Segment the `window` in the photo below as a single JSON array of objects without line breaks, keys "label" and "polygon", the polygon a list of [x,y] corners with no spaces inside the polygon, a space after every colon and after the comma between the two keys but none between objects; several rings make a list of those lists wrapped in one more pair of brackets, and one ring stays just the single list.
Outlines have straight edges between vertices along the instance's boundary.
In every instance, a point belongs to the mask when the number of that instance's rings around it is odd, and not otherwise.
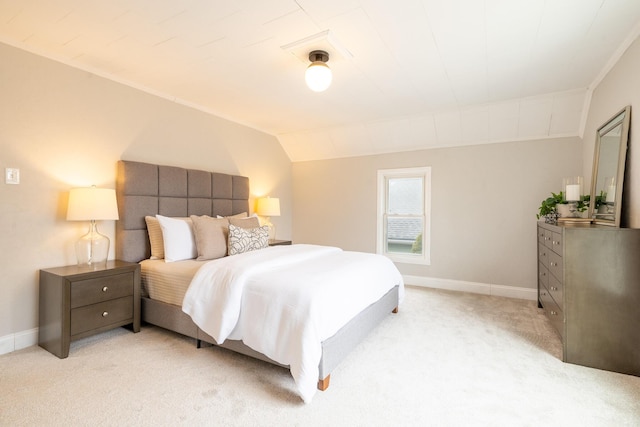
[{"label": "window", "polygon": [[431,167],[421,167],[378,171],[377,249],[377,253],[384,254],[394,261],[405,263],[430,264],[430,209]]}]

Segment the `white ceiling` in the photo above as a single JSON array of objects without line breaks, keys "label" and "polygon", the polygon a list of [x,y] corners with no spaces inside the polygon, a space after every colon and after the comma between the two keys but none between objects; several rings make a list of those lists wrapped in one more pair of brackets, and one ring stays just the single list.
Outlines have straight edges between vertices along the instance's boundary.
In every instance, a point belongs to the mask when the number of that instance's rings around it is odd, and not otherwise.
[{"label": "white ceiling", "polygon": [[[592,87],[639,34],[640,0],[179,0],[0,0],[0,41],[37,53],[249,126],[277,136],[292,161],[298,161],[438,147],[574,135],[579,135]],[[304,84],[307,53],[316,48],[328,49],[334,77],[332,86],[324,93],[311,92]],[[291,49],[289,45],[314,36],[316,41]]]}]

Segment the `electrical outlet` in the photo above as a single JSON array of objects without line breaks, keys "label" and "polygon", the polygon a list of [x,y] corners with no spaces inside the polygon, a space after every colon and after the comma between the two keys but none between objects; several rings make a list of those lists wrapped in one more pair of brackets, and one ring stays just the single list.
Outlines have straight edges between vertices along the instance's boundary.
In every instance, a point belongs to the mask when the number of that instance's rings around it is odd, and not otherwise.
[{"label": "electrical outlet", "polygon": [[20,182],[20,170],[16,168],[6,168],[5,171],[5,180],[6,184],[19,184]]}]

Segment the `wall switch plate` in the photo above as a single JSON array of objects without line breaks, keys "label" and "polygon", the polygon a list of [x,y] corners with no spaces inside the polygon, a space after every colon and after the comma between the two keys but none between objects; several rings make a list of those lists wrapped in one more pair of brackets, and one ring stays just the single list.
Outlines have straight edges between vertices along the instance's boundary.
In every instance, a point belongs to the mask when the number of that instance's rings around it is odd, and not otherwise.
[{"label": "wall switch plate", "polygon": [[6,184],[19,184],[20,182],[20,173],[19,169],[15,168],[6,168],[5,171],[5,180]]}]

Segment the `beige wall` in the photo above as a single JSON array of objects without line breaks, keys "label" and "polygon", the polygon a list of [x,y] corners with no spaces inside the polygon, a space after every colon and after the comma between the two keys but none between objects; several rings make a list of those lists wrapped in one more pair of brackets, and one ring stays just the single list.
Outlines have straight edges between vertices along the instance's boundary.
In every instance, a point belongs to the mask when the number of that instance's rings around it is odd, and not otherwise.
[{"label": "beige wall", "polygon": [[623,197],[623,214],[621,220],[623,226],[634,228],[640,228],[640,137],[640,79],[640,39],[636,39],[612,69],[594,90],[590,105],[588,117],[585,128],[583,154],[584,161],[585,181],[591,183],[592,167],[597,129],[619,111],[627,105],[632,105],[629,146],[627,157],[627,166]]},{"label": "beige wall", "polygon": [[408,275],[528,288],[536,288],[536,213],[542,199],[560,190],[563,177],[580,174],[582,164],[580,138],[557,139],[463,147],[320,161],[293,163],[294,241],[341,246],[345,249],[372,252],[376,251],[376,170],[406,167],[431,166],[432,172],[431,266],[399,265],[401,272]]},{"label": "beige wall", "polygon": [[[72,244],[85,230],[84,224],[65,222],[67,192],[74,186],[92,185],[114,187],[115,162],[120,158],[249,175],[254,196],[269,194],[280,198],[283,216],[273,219],[280,238],[293,238],[297,242],[337,245],[349,250],[375,252],[376,170],[431,165],[433,177],[431,266],[399,265],[403,274],[531,288],[535,288],[535,215],[541,199],[559,188],[563,176],[583,173],[589,183],[596,129],[620,108],[632,104],[632,126],[625,197],[625,220],[631,227],[640,227],[640,150],[635,148],[634,129],[640,129],[640,81],[636,76],[640,67],[640,42],[636,40],[593,93],[583,145],[578,137],[454,148],[291,164],[274,137],[1,44],[0,49],[0,81],[3,87],[0,102],[0,171],[12,166],[21,170],[21,185],[0,184],[0,354],[4,337],[37,327],[37,269],[76,262]],[[100,229],[113,238],[114,224],[104,223]]]},{"label": "beige wall", "polygon": [[[291,238],[291,163],[274,137],[58,63],[0,44],[0,171],[10,166],[21,170],[21,183],[17,185],[0,184],[0,354],[7,336],[37,327],[38,269],[75,263],[73,244],[86,230],[86,224],[65,221],[66,199],[70,187],[93,185],[115,188],[116,160],[126,159],[247,175],[250,179],[254,197],[268,194],[280,197],[282,216],[274,219],[280,238]],[[113,239],[115,222],[106,222],[98,227]],[[114,253],[112,241],[111,258]]]}]

